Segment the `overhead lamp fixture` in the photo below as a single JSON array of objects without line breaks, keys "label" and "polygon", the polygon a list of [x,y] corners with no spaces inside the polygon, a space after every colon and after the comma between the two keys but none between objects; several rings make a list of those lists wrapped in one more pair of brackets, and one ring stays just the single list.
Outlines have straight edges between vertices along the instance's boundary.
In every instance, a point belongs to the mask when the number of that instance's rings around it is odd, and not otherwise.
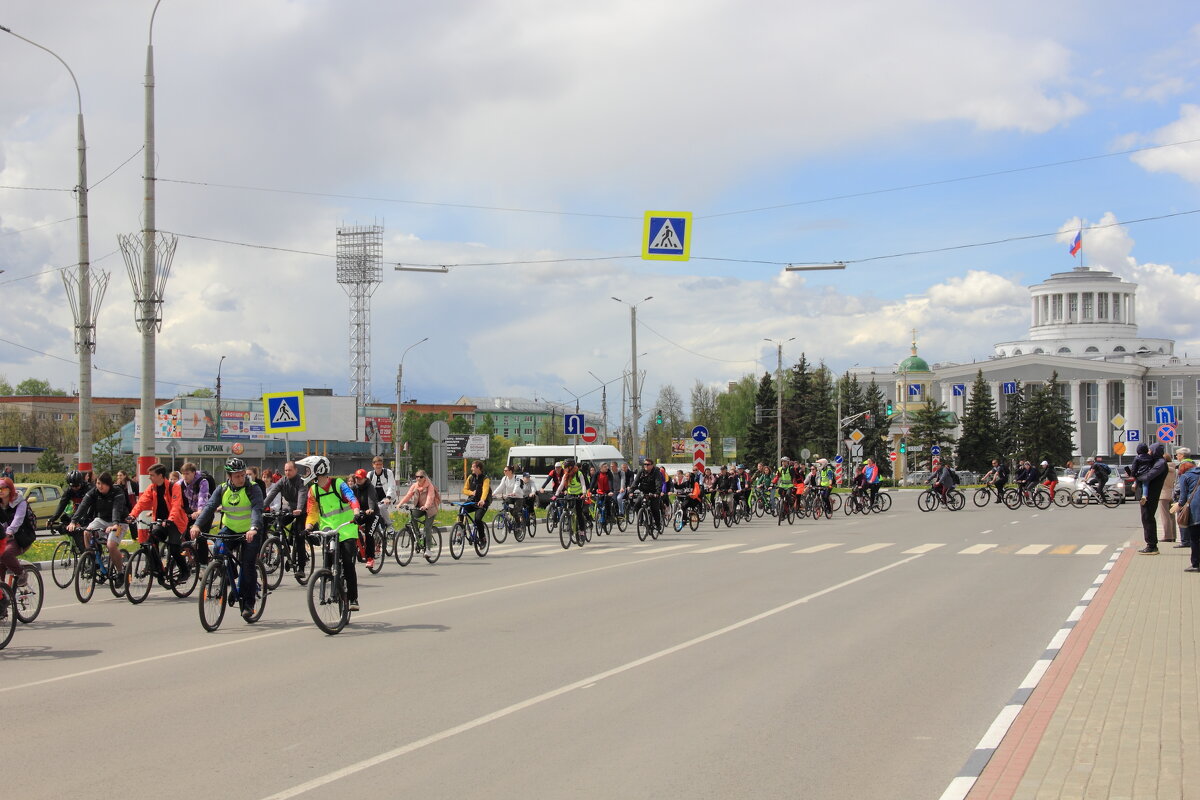
[{"label": "overhead lamp fixture", "polygon": [[788,264],[784,271],[810,271],[833,270],[844,270],[847,265],[843,262],[834,262],[833,264],[819,265],[796,265]]},{"label": "overhead lamp fixture", "polygon": [[396,265],[393,270],[398,271],[420,272],[433,273],[449,273],[449,266],[443,265],[432,267],[424,267],[414,266]]}]

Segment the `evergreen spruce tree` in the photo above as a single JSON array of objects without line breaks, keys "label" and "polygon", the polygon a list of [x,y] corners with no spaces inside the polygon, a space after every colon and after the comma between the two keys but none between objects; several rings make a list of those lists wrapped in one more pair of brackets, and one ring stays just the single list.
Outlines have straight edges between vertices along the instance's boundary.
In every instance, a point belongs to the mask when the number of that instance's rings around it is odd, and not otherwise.
[{"label": "evergreen spruce tree", "polygon": [[886,400],[883,390],[873,381],[865,387],[864,395],[865,409],[870,411],[870,420],[865,420],[858,426],[864,434],[863,445],[863,454],[864,460],[869,457],[874,459],[882,474],[889,477],[892,472],[892,464],[888,457],[889,453],[887,435],[890,425],[890,421],[886,413]]},{"label": "evergreen spruce tree", "polygon": [[1013,394],[1006,395],[1006,409],[1001,426],[1002,441],[1004,454],[1011,460],[1018,460],[1028,457],[1025,442],[1025,415],[1026,401],[1024,393],[1024,388],[1018,380],[1016,386],[1017,391]]},{"label": "evergreen spruce tree", "polygon": [[805,438],[802,447],[807,446],[816,455],[832,459],[836,453],[837,430],[835,380],[830,369],[822,363],[817,370],[813,371],[809,397],[805,403]]},{"label": "evergreen spruce tree", "polygon": [[951,461],[953,457],[953,447],[954,439],[950,433],[954,426],[947,418],[945,406],[941,403],[928,399],[921,407],[910,415],[910,431],[908,439],[908,445],[920,448],[915,454],[915,462],[922,467],[927,469],[931,467],[931,448],[936,445],[941,447],[940,458],[944,461]]},{"label": "evergreen spruce tree", "polygon": [[739,442],[739,459],[751,463],[761,462],[768,464],[774,464],[776,449],[776,421],[775,416],[776,394],[775,381],[771,373],[766,372],[759,383],[755,399],[756,412],[755,419],[748,427],[745,445],[745,455],[741,455],[742,446]]},{"label": "evergreen spruce tree", "polygon": [[1024,411],[1024,442],[1028,456],[1037,463],[1044,459],[1055,465],[1063,465],[1072,455],[1074,426],[1072,422],[1069,405],[1062,395],[1057,373],[1054,372],[1049,382],[1033,391]]},{"label": "evergreen spruce tree", "polygon": [[962,418],[962,432],[957,446],[958,464],[964,469],[982,473],[988,471],[992,458],[1004,458],[1001,426],[995,412],[995,404],[981,370],[978,370]]},{"label": "evergreen spruce tree", "polygon": [[806,446],[809,430],[807,419],[809,402],[812,394],[813,374],[805,354],[801,353],[799,360],[789,369],[784,378],[782,409],[783,454],[797,457],[801,449]]}]

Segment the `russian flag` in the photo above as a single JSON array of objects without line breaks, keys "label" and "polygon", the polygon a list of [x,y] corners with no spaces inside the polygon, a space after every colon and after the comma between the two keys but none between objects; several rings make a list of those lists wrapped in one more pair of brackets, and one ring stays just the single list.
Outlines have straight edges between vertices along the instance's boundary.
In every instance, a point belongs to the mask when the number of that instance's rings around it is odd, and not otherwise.
[{"label": "russian flag", "polygon": [[1082,248],[1082,231],[1080,230],[1074,239],[1070,249],[1070,255],[1074,256],[1078,254]]}]

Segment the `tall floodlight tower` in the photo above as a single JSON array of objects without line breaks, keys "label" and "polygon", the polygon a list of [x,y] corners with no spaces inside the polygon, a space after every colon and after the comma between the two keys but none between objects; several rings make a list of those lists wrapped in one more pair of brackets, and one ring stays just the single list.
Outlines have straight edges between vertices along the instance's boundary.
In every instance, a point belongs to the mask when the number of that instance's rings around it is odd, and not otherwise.
[{"label": "tall floodlight tower", "polygon": [[350,393],[357,397],[360,406],[369,402],[371,374],[370,358],[371,298],[381,280],[382,225],[373,225],[343,227],[337,228],[337,280],[350,299],[350,360],[351,364]]}]

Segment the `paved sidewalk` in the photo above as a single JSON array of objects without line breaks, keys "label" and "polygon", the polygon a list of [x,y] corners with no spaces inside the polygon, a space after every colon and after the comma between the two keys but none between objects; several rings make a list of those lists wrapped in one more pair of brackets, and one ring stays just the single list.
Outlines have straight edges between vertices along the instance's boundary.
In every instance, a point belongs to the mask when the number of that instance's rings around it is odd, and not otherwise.
[{"label": "paved sidewalk", "polygon": [[1090,606],[1045,677],[968,795],[971,800],[1092,800],[1200,799],[1200,574],[1183,572],[1189,564],[1188,551],[1165,542],[1159,556],[1138,555],[1131,547],[1122,554],[1096,601]]}]

